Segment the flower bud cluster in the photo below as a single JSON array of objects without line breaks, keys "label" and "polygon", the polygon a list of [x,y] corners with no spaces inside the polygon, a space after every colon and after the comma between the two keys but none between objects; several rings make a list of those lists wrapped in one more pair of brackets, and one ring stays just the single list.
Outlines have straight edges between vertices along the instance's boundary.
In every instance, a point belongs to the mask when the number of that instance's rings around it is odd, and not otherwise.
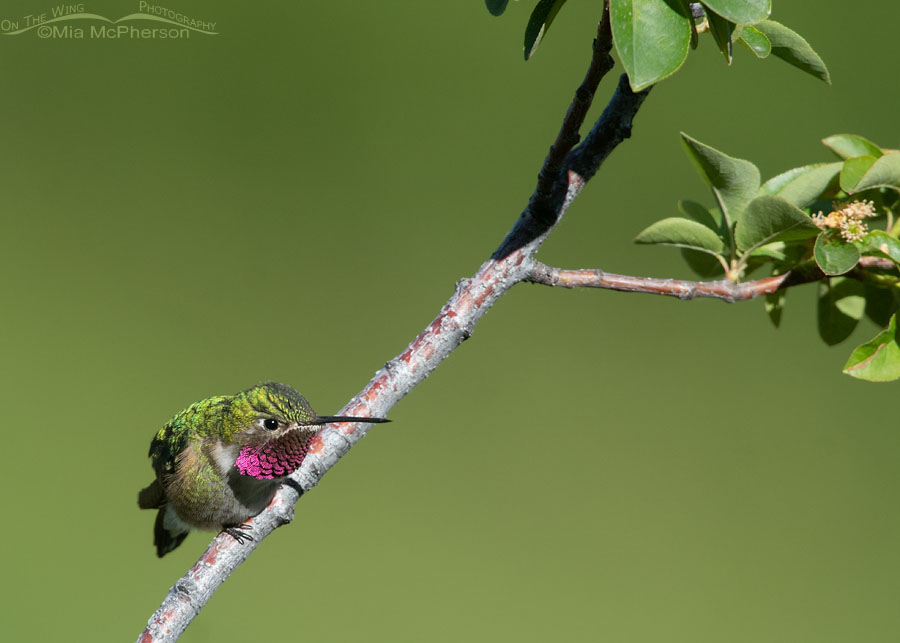
[{"label": "flower bud cluster", "polygon": [[863,219],[877,216],[873,201],[854,201],[846,204],[834,204],[834,210],[825,216],[822,212],[811,216],[813,222],[821,229],[837,229],[845,241],[851,242],[861,240],[869,230]]}]

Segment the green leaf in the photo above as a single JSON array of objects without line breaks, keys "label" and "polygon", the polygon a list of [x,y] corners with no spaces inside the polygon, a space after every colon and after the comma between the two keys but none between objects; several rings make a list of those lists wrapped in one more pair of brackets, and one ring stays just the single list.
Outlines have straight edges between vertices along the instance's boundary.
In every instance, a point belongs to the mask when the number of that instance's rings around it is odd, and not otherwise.
[{"label": "green leaf", "polygon": [[765,295],[765,310],[769,318],[777,329],[780,325],[783,313],[783,309],[786,293],[783,289],[778,291]]},{"label": "green leaf", "polygon": [[818,327],[819,333],[824,342],[829,345],[835,345],[846,339],[852,333],[863,314],[865,306],[864,289],[860,282],[843,277],[836,277],[819,283],[818,314]]},{"label": "green leaf", "polygon": [[724,269],[722,265],[715,255],[709,254],[708,252],[682,248],[681,253],[683,258],[691,269],[699,276],[705,279],[720,277],[724,275]]},{"label": "green leaf", "polygon": [[841,170],[843,164],[839,162],[814,164],[792,169],[768,180],[760,189],[761,194],[776,194],[799,208],[807,207],[818,199],[830,186],[835,178]]},{"label": "green leaf", "polygon": [[705,251],[716,254],[722,251],[723,243],[716,233],[706,226],[693,220],[675,217],[670,217],[657,222],[646,228],[634,238],[634,242],[641,244],[665,244]]},{"label": "green leaf", "polygon": [[862,254],[869,255],[883,256],[889,258],[900,266],[900,241],[881,230],[871,230],[856,244]]},{"label": "green leaf", "polygon": [[844,373],[860,379],[871,381],[892,381],[900,378],[900,336],[897,329],[897,314],[891,318],[888,327],[871,340],[861,345],[854,350],[844,367]]},{"label": "green leaf", "polygon": [[627,72],[632,89],[639,91],[674,73],[683,64],[688,52],[691,34],[690,10],[684,0],[610,0],[610,12],[611,28],[616,49],[620,59]]},{"label": "green leaf", "polygon": [[[810,172],[815,169],[823,167],[830,164],[822,163],[816,163],[787,170],[769,179],[761,185],[760,194],[766,194],[775,195],[788,184],[801,176]],[[838,170],[841,164],[833,163],[829,165],[838,165]]]},{"label": "green leaf", "polygon": [[707,19],[710,31],[720,51],[723,55],[730,66],[732,60],[733,46],[732,39],[735,23],[724,18],[715,13],[707,13]]},{"label": "green leaf", "polygon": [[849,134],[839,134],[830,136],[822,140],[823,144],[830,149],[841,158],[845,159],[853,157],[869,155],[877,158],[884,154],[879,147],[870,141],[860,136]]},{"label": "green leaf", "polygon": [[816,239],[814,254],[815,260],[820,269],[827,275],[831,276],[844,274],[856,266],[860,259],[860,254],[856,246],[826,232],[822,232]]},{"label": "green leaf", "polygon": [[756,196],[760,186],[760,174],[755,165],[748,161],[731,157],[690,137],[682,132],[682,140],[689,156],[706,182],[710,186],[728,225],[741,214],[749,202]]},{"label": "green leaf", "polygon": [[712,212],[701,204],[690,200],[679,200],[677,206],[679,212],[704,225],[717,233],[721,230],[721,219],[718,212]]},{"label": "green leaf", "polygon": [[499,16],[505,12],[508,2],[508,0],[485,0],[486,7],[491,14],[495,16]]},{"label": "green leaf", "polygon": [[784,242],[777,242],[757,247],[749,253],[750,256],[775,260],[776,261],[787,261],[788,258],[785,252],[786,247]]},{"label": "green leaf", "polygon": [[864,174],[857,184],[854,191],[859,192],[868,189],[879,187],[884,187],[896,189],[900,189],[900,152],[892,152],[879,157],[868,171]]},{"label": "green leaf", "polygon": [[557,14],[564,4],[566,0],[541,0],[533,11],[526,28],[524,40],[524,57],[526,61],[533,55]]},{"label": "green leaf", "polygon": [[744,252],[775,241],[788,241],[805,239],[818,235],[820,230],[812,221],[810,217],[790,203],[778,196],[762,195],[751,201],[742,215],[738,218],[735,230],[735,239],[738,249]]},{"label": "green leaf", "polygon": [[[694,50],[698,47],[699,43],[699,36],[697,30],[698,23],[698,19],[702,19],[696,14],[692,10],[690,16],[691,29],[690,36],[690,49]],[[705,12],[703,15],[705,16]]]},{"label": "green leaf", "polygon": [[822,60],[805,39],[789,28],[777,22],[769,20],[764,20],[754,25],[770,40],[772,48],[772,54],[794,66],[830,84],[830,78],[828,70]]},{"label": "green leaf", "polygon": [[767,37],[761,31],[750,25],[744,25],[739,41],[747,47],[757,58],[765,58],[769,56],[772,50],[771,44]]},{"label": "green leaf", "polygon": [[[734,23],[743,24],[754,24],[767,18],[771,9],[770,0],[705,0],[701,3],[710,10]],[[711,15],[707,11],[707,16]]]},{"label": "green leaf", "polygon": [[840,175],[840,185],[841,189],[848,193],[852,193],[862,177],[865,175],[875,162],[876,158],[870,155],[856,157],[850,158],[844,161]]},{"label": "green leaf", "polygon": [[900,291],[896,288],[880,288],[868,283],[864,283],[865,290],[866,304],[865,313],[867,317],[880,327],[886,327],[892,315],[900,309]]}]

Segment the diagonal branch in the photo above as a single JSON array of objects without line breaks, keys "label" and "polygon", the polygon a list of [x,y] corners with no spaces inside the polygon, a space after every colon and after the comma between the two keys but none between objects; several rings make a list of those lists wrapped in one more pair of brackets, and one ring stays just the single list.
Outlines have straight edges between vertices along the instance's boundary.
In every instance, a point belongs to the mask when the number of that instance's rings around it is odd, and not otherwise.
[{"label": "diagonal branch", "polygon": [[538,176],[538,182],[529,204],[529,211],[531,216],[547,225],[552,225],[557,218],[558,210],[554,205],[559,203],[560,194],[565,192],[565,180],[563,169],[571,150],[580,140],[580,129],[585,119],[600,81],[613,66],[613,60],[610,55],[612,44],[612,35],[608,17],[608,0],[604,4],[604,17],[598,25],[598,32],[593,44],[592,59],[583,81],[576,90],[574,98],[565,116],[556,140],[551,147]]},{"label": "diagonal branch", "polygon": [[[458,282],[454,293],[431,324],[420,333],[400,355],[389,361],[341,411],[340,415],[383,416],[471,335],[476,324],[498,298],[533,272],[534,254],[587,183],[578,171],[588,172],[588,179],[611,151],[628,136],[634,117],[648,92],[632,93],[627,82],[621,80],[606,109],[583,143],[572,150],[598,84],[609,68],[611,43],[608,25],[608,11],[605,7],[587,74],[568,111],[556,142],[552,147],[528,206],[493,256],[483,264],[473,277]],[[139,638],[140,643],[175,641],[217,589],[271,531],[293,519],[293,507],[302,493],[316,486],[324,474],[373,426],[364,424],[328,425],[317,435],[303,464],[283,485],[268,508],[251,520],[255,540],[242,545],[226,534],[219,534],[194,566],[175,583]]]},{"label": "diagonal branch", "polygon": [[[544,285],[570,288],[585,287],[670,296],[685,300],[697,298],[716,298],[730,303],[751,299],[791,287],[821,280],[827,276],[813,263],[804,264],[790,271],[757,280],[736,283],[728,280],[706,281],[691,281],[630,276],[608,273],[598,269],[567,270],[548,266],[534,260],[531,272],[525,281]],[[896,267],[891,260],[877,257],[863,257],[856,268],[846,275],[862,280],[866,275],[865,270],[873,268],[890,270]]]},{"label": "diagonal branch", "polygon": [[[530,244],[551,230],[612,150],[630,136],[632,120],[650,89],[637,93],[632,92],[626,76],[621,76],[617,88],[603,113],[582,143],[574,148],[580,138],[579,132],[600,82],[613,65],[610,54],[613,44],[609,23],[608,4],[606,0],[603,16],[593,43],[591,64],[569,107],[557,136],[539,173],[537,185],[524,211],[493,256],[493,260],[501,260],[513,252]],[[536,244],[529,256],[533,256],[540,244]]]},{"label": "diagonal branch", "polygon": [[[649,92],[649,88],[637,93],[632,92],[625,74],[620,77],[617,88],[604,111],[583,142],[570,152],[561,171],[558,185],[566,188],[558,194],[555,187],[552,193],[542,193],[540,183],[524,211],[500,246],[491,257],[495,260],[503,259],[512,252],[531,244],[538,238],[547,234],[555,225],[613,149],[630,136],[633,119]],[[533,247],[532,256],[541,244]],[[548,215],[548,211],[553,213],[552,217]]]}]

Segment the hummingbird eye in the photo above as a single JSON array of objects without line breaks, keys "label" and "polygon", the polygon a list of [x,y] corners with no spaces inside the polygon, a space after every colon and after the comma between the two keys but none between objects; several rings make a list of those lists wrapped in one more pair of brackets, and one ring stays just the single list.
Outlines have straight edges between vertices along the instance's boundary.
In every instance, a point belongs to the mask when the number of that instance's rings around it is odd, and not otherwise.
[{"label": "hummingbird eye", "polygon": [[271,418],[267,418],[262,421],[262,425],[266,430],[273,431],[278,429],[279,425],[278,421]]}]

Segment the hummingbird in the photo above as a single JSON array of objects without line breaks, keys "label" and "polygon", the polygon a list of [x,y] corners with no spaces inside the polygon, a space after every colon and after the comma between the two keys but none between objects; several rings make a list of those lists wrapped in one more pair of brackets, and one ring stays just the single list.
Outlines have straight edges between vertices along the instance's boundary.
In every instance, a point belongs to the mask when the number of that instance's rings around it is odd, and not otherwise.
[{"label": "hummingbird", "polygon": [[318,416],[304,397],[290,386],[268,381],[232,395],[213,397],[194,403],[176,415],[157,433],[150,446],[149,455],[156,478],[138,494],[138,506],[143,509],[158,509],[154,530],[154,543],[159,558],[179,547],[191,528],[225,531],[240,543],[253,538],[247,533],[252,526],[243,522],[260,513],[271,501],[286,477],[299,468],[307,453],[311,441],[323,424],[342,422],[380,423],[388,419],[344,416]]}]

